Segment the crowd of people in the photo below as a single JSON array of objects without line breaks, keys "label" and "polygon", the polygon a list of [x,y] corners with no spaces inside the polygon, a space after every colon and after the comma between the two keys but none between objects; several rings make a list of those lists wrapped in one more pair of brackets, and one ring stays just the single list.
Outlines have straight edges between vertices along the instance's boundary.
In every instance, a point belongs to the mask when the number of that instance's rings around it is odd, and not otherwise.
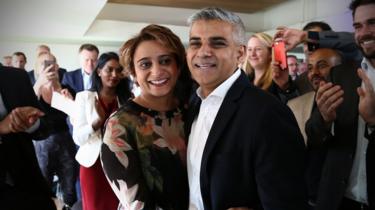
[{"label": "crowd of people", "polygon": [[[189,39],[186,49],[176,34],[167,27],[153,24],[148,25],[121,46],[118,52],[99,53],[98,47],[92,44],[83,44],[78,51],[81,67],[73,72],[62,68],[48,46],[38,46],[35,67],[32,71],[25,71],[26,56],[20,51],[6,57],[7,64],[0,67],[0,208],[7,210],[35,209],[46,210],[56,209],[56,195],[60,192],[63,209],[104,210],[120,209],[209,210],[235,209],[250,210],[375,210],[375,12],[375,0],[353,0],[349,6],[352,12],[354,32],[334,32],[325,22],[310,22],[301,30],[279,26],[274,38],[265,33],[256,33],[247,39],[243,22],[239,16],[224,9],[212,7],[202,9],[188,17]],[[273,43],[283,41],[288,51],[303,43],[305,55],[305,71],[295,55],[286,55],[287,68],[273,58]],[[77,110],[69,115],[51,106],[55,91],[73,101]],[[135,86],[140,92],[134,93]]]}]

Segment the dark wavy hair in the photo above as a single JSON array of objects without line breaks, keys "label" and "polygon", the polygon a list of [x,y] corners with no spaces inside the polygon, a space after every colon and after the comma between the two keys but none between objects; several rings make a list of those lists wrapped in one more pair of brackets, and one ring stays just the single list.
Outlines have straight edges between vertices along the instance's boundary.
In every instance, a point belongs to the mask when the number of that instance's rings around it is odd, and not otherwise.
[{"label": "dark wavy hair", "polygon": [[354,17],[356,10],[359,6],[371,4],[375,4],[375,0],[353,0],[350,5],[349,8],[351,11],[352,9],[352,13],[353,17]]},{"label": "dark wavy hair", "polygon": [[137,48],[143,41],[155,41],[167,48],[171,51],[176,61],[177,66],[180,73],[179,77],[176,84],[174,91],[174,96],[178,98],[182,103],[186,103],[191,92],[192,82],[191,76],[187,66],[186,59],[185,49],[181,41],[178,36],[173,33],[169,28],[159,25],[151,24],[142,29],[139,34],[135,35],[132,39],[130,39],[124,43],[120,49],[120,62],[124,67],[126,72],[135,77],[134,55]]},{"label": "dark wavy hair", "polygon": [[[103,86],[101,79],[98,74],[98,70],[102,69],[105,65],[105,64],[111,60],[115,60],[119,62],[119,56],[114,52],[107,52],[102,54],[99,58],[96,66],[92,74],[91,73],[92,85],[90,89],[90,90],[99,93]],[[130,79],[126,77],[120,81],[116,88],[116,94],[119,100],[119,103],[122,104],[126,102],[132,95],[131,90],[132,84]]]}]

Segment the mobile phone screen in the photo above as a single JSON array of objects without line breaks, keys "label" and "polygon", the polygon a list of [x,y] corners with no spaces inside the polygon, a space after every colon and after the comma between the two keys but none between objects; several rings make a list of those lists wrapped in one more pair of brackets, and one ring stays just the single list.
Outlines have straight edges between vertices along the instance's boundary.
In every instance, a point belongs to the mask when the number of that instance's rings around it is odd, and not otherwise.
[{"label": "mobile phone screen", "polygon": [[[52,60],[45,60],[44,63],[44,69],[50,66],[51,65],[56,63]],[[53,69],[50,70],[53,71]]]},{"label": "mobile phone screen", "polygon": [[279,62],[282,69],[286,69],[287,67],[287,61],[286,56],[285,43],[281,41],[280,41],[273,43],[273,56],[274,60]]}]

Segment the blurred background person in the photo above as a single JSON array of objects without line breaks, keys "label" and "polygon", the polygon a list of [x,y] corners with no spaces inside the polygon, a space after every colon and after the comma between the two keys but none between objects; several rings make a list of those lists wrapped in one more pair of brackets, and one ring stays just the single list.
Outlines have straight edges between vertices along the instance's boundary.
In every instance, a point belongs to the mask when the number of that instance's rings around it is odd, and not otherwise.
[{"label": "blurred background person", "polygon": [[287,55],[287,62],[289,74],[292,80],[298,79],[297,78],[299,75],[299,65],[298,58],[294,55]]},{"label": "blurred background person", "polygon": [[3,60],[2,64],[3,66],[12,67],[12,56],[8,55],[7,56],[3,56]]},{"label": "blurred background person", "polygon": [[119,56],[113,52],[108,52],[101,55],[95,68],[92,74],[92,87],[88,90],[77,93],[75,101],[78,115],[71,118],[73,127],[73,138],[79,149],[76,155],[76,159],[80,165],[80,177],[82,197],[82,206],[84,210],[106,210],[117,209],[119,203],[118,199],[112,190],[105,176],[99,159],[99,155],[102,143],[102,133],[106,119],[131,97],[131,92],[129,86],[130,81],[122,76],[123,69],[119,62]]},{"label": "blurred background person", "polygon": [[22,52],[15,52],[14,54],[13,52],[12,59],[12,66],[16,68],[23,69],[21,70],[26,70],[25,68],[26,62],[27,64],[27,59],[25,54]]},{"label": "blurred background person", "polygon": [[56,63],[56,59],[51,53],[42,53],[37,58],[35,66],[35,70],[36,80],[34,86],[34,90],[44,111],[53,119],[55,124],[49,136],[43,141],[34,141],[34,145],[39,164],[43,174],[50,186],[52,186],[54,175],[57,175],[61,189],[65,209],[69,209],[77,200],[75,188],[75,184],[77,173],[76,163],[74,157],[76,151],[75,146],[66,121],[67,115],[64,113],[56,109],[51,107],[52,92],[56,91],[68,96],[72,97],[64,87],[59,83],[58,66]]},{"label": "blurred background person", "polygon": [[79,49],[79,56],[80,68],[73,71],[67,72],[64,76],[62,80],[62,84],[68,86],[70,92],[75,96],[75,94],[81,91],[86,90],[91,88],[92,82],[90,77],[96,65],[99,54],[99,50],[96,45],[90,44],[82,44]]},{"label": "blurred background person", "polygon": [[[41,54],[51,53],[50,48],[46,45],[39,45],[36,50],[36,57],[38,60],[38,56]],[[58,72],[59,82],[61,83],[63,77],[66,72],[66,69],[60,68],[60,66],[58,64],[57,59],[55,59],[55,62],[58,67]],[[37,75],[36,74],[36,70],[35,72],[34,69],[28,72],[28,74],[30,79],[33,85],[35,83]]]},{"label": "blurred background person", "polygon": [[251,82],[256,86],[271,93],[284,103],[286,103],[290,99],[298,96],[298,91],[294,85],[294,84],[289,76],[288,70],[280,70],[278,64],[272,64],[272,46],[273,42],[272,37],[265,33],[257,33],[251,36],[247,44],[247,53],[246,57],[247,61],[250,65],[245,64],[247,68],[245,70],[248,75]]}]

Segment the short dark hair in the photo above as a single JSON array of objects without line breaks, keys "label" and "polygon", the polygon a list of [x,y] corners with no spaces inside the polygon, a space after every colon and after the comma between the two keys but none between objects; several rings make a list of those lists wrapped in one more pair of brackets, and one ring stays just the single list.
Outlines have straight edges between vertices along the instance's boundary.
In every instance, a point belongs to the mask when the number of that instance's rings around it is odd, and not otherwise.
[{"label": "short dark hair", "polygon": [[313,21],[308,23],[303,27],[303,31],[308,31],[313,28],[318,27],[322,29],[322,31],[332,31],[332,29],[326,22],[320,21]]},{"label": "short dark hair", "polygon": [[97,53],[98,54],[99,54],[99,50],[98,47],[92,44],[87,43],[82,45],[81,45],[79,49],[79,53],[83,51],[83,50],[92,51],[96,51]]},{"label": "short dark hair", "polygon": [[26,55],[22,52],[16,51],[18,52],[14,52],[13,55],[14,56],[23,56],[24,60],[27,61]]},{"label": "short dark hair", "polygon": [[349,6],[349,9],[353,11],[352,12],[353,17],[354,17],[356,10],[359,6],[370,4],[375,4],[375,0],[353,0]]},{"label": "short dark hair", "polygon": [[[111,60],[115,60],[115,61],[119,62],[119,56],[114,52],[106,52],[108,53],[103,53],[99,58],[96,66],[93,73],[91,74],[92,84],[90,90],[99,93],[103,86],[101,79],[98,74],[98,70],[102,69],[105,65],[105,64]],[[131,89],[131,83],[130,79],[126,77],[126,78],[122,79],[116,88],[116,94],[119,100],[119,104],[123,104],[132,96]]]}]

